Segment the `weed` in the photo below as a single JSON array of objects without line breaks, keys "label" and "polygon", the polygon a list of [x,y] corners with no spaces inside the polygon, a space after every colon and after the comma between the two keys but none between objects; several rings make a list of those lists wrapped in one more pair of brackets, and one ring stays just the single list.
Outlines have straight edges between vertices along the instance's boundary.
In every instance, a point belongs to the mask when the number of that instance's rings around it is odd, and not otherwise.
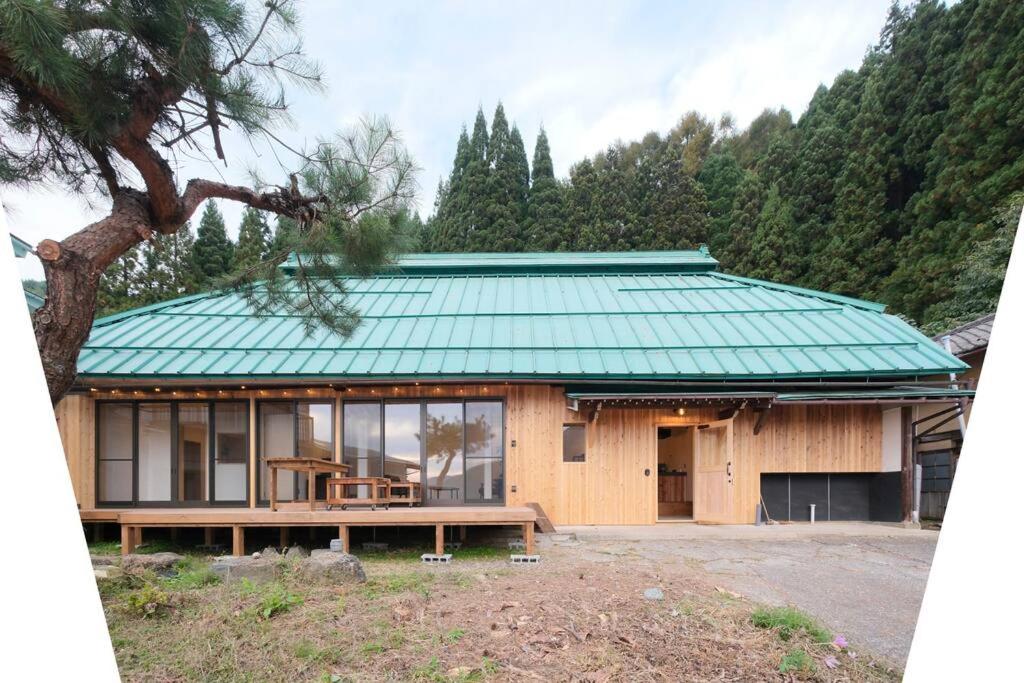
[{"label": "weed", "polygon": [[447,677],[442,673],[439,660],[434,656],[430,661],[413,669],[410,673],[410,679],[416,681],[440,682],[447,681]]},{"label": "weed", "polygon": [[777,608],[760,608],[754,611],[751,616],[752,623],[757,627],[776,630],[781,640],[788,641],[798,632],[805,631],[816,643],[828,643],[831,639],[831,634],[808,616],[797,610],[789,607],[781,607]]},{"label": "weed", "polygon": [[120,542],[112,541],[101,541],[88,544],[88,548],[91,555],[119,555],[121,546]]},{"label": "weed", "polygon": [[454,628],[442,635],[441,639],[442,643],[448,645],[457,643],[465,634],[465,630],[458,628]]},{"label": "weed", "polygon": [[785,655],[781,660],[779,667],[780,673],[795,672],[809,672],[813,670],[813,661],[809,655],[802,649],[794,649]]},{"label": "weed", "polygon": [[130,613],[144,618],[161,614],[171,605],[170,595],[151,583],[147,583],[140,588],[132,590],[124,595],[122,602],[124,609]]},{"label": "weed", "polygon": [[330,646],[320,648],[315,644],[307,640],[301,640],[294,646],[294,653],[297,658],[313,663],[335,663],[340,660],[341,654],[338,648]]},{"label": "weed", "polygon": [[361,645],[361,650],[364,654],[369,655],[381,654],[387,649],[384,644],[376,641],[367,641]]},{"label": "weed", "polygon": [[304,600],[302,596],[288,591],[283,585],[277,582],[266,584],[261,586],[243,578],[240,589],[243,595],[259,595],[258,603],[247,612],[258,620],[268,620],[274,616],[288,611],[297,606],[302,604]]}]

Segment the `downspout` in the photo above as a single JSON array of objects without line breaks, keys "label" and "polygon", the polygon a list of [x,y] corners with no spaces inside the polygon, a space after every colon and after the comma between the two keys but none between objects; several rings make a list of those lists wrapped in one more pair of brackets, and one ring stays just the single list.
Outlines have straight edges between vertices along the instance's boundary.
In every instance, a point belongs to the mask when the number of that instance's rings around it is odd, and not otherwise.
[{"label": "downspout", "polygon": [[[966,425],[964,412],[965,410],[965,403],[963,399],[959,399],[957,403],[960,407],[958,418],[958,423],[962,438],[966,436]],[[952,355],[951,340],[950,335],[944,335],[942,338],[943,345],[948,354]],[[959,389],[955,373],[951,372],[949,375],[951,383],[950,389]]]}]

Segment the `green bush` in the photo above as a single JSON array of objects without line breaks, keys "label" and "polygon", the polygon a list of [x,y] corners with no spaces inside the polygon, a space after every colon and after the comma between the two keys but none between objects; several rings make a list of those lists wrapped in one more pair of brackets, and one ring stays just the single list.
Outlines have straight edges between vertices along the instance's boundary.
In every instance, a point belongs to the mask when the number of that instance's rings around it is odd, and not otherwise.
[{"label": "green bush", "polygon": [[122,600],[122,604],[126,611],[133,614],[144,618],[161,614],[169,608],[171,603],[170,595],[152,583],[147,583],[140,588],[133,590],[125,594]]},{"label": "green bush", "polygon": [[303,596],[288,591],[281,583],[271,583],[257,588],[251,582],[243,581],[243,590],[250,593],[255,593],[259,595],[259,600],[254,609],[256,618],[262,620],[267,620],[278,614],[286,612],[303,603]]}]

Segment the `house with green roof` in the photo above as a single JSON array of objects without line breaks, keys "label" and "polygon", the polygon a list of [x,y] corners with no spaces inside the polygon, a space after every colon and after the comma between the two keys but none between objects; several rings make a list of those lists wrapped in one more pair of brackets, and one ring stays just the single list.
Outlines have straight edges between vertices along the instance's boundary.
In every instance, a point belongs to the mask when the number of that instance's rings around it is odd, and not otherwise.
[{"label": "house with green roof", "polygon": [[901,520],[912,516],[914,459],[906,438],[910,406],[926,403],[957,405],[973,392],[935,379],[968,367],[879,303],[726,274],[704,247],[694,251],[614,253],[411,254],[374,276],[345,281],[346,303],[358,311],[362,321],[347,339],[323,328],[308,334],[301,319],[287,313],[255,315],[242,295],[225,291],[199,294],[98,319],[79,357],[77,386],[57,410],[83,517],[150,508],[261,512],[274,499],[304,506],[314,515],[348,513],[321,510],[317,478],[286,472],[273,487],[268,460],[310,456],[346,465],[349,475],[417,485],[424,511],[538,508],[553,524],[651,524],[667,520],[746,524],[761,519],[816,519]]}]

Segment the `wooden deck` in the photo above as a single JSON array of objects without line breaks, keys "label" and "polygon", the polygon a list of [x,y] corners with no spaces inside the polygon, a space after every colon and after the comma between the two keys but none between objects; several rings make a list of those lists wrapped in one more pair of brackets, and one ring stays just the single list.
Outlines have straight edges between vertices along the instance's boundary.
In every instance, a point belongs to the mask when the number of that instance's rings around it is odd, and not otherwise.
[{"label": "wooden deck", "polygon": [[435,549],[438,555],[444,552],[444,526],[517,526],[522,528],[526,554],[533,554],[534,526],[539,516],[532,507],[464,506],[440,507],[413,507],[370,510],[366,509],[331,510],[321,509],[310,511],[304,503],[283,506],[276,511],[265,508],[136,508],[117,510],[80,510],[82,522],[115,522],[121,525],[122,553],[127,555],[141,542],[142,528],[231,528],[233,533],[233,555],[244,555],[244,530],[249,527],[276,527],[280,528],[337,526],[346,551],[349,550],[349,527],[435,526]]}]

